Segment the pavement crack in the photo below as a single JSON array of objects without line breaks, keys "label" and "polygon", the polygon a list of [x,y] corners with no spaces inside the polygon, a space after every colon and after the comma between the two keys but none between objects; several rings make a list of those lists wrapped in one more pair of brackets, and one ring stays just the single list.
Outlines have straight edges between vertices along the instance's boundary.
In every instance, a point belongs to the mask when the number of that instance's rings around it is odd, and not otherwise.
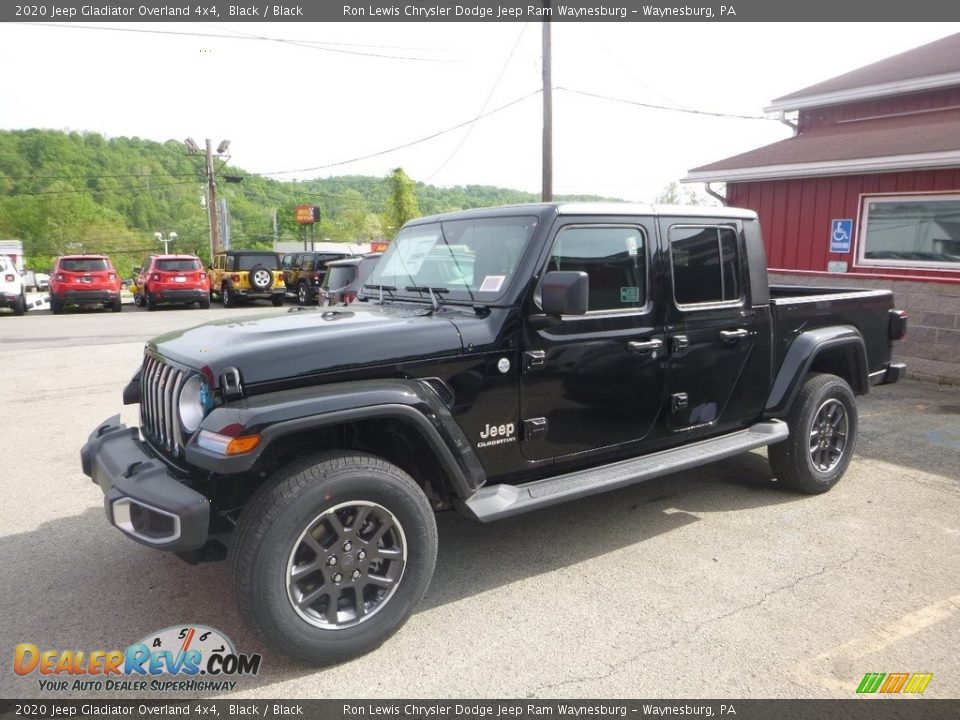
[{"label": "pavement crack", "polygon": [[534,692],[547,694],[560,688],[590,680],[596,682],[609,678],[623,667],[645,656],[671,650],[682,644],[690,643],[703,628],[762,605],[773,596],[796,587],[803,582],[840,569],[858,559],[861,552],[857,551],[847,558],[837,563],[826,565],[814,572],[799,576],[791,582],[764,593],[760,599],[753,603],[742,605],[727,613],[703,621],[694,627],[688,637],[678,638],[669,643],[650,648],[614,663],[602,663],[606,669],[598,674],[588,674],[554,683],[538,686]]}]

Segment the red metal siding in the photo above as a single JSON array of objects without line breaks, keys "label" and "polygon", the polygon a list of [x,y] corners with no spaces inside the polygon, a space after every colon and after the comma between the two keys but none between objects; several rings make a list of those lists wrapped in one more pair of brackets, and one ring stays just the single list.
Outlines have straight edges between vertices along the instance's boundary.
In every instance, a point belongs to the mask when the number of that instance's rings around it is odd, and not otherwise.
[{"label": "red metal siding", "polygon": [[769,267],[782,270],[826,271],[828,261],[835,260],[848,262],[850,271],[865,274],[888,275],[892,274],[922,278],[959,278],[960,271],[856,266],[856,241],[849,254],[829,253],[829,236],[832,219],[849,218],[854,219],[854,239],[858,239],[861,194],[960,191],[960,169],[949,169],[878,174],[796,179],[727,184],[727,205],[752,209],[758,213],[765,242]]},{"label": "red metal siding", "polygon": [[801,110],[798,115],[799,132],[803,132],[813,128],[827,126],[843,121],[926,110],[960,106],[960,86],[943,89],[907,94],[833,106],[820,107]]}]

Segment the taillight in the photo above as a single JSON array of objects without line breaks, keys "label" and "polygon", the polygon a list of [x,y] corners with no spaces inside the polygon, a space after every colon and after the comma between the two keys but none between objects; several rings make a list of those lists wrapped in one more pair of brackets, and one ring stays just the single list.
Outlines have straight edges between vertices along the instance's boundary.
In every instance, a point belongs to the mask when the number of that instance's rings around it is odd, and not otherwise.
[{"label": "taillight", "polygon": [[62,282],[64,281],[64,277],[62,273],[56,273],[55,278],[58,282]]},{"label": "taillight", "polygon": [[233,282],[238,283],[240,282],[240,276],[237,274],[232,274],[231,278]]},{"label": "taillight", "polygon": [[115,273],[111,272],[109,273],[108,274],[108,278],[111,282],[112,281],[116,280],[117,277]]},{"label": "taillight", "polygon": [[320,275],[315,275],[311,278],[313,282],[318,284],[320,281]]},{"label": "taillight", "polygon": [[154,281],[159,282],[161,278],[159,273],[155,273],[151,274],[150,279]]},{"label": "taillight", "polygon": [[201,281],[205,281],[207,278],[207,276],[205,272],[200,272],[199,274],[199,278]]},{"label": "taillight", "polygon": [[891,309],[889,315],[889,336],[891,340],[900,340],[906,335],[908,315],[905,311]]},{"label": "taillight", "polygon": [[15,279],[15,275],[11,274],[6,274],[5,277],[5,281],[8,282],[13,282]]},{"label": "taillight", "polygon": [[342,301],[346,304],[350,304],[355,300],[357,296],[357,292],[345,292],[342,296]]}]

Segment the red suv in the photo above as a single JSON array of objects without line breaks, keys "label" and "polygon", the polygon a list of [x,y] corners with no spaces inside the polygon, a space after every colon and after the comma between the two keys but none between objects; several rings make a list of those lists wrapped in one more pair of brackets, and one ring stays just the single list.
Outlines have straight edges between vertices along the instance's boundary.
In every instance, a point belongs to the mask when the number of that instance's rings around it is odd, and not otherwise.
[{"label": "red suv", "polygon": [[138,285],[138,293],[142,294],[141,303],[149,310],[156,310],[159,304],[166,303],[191,304],[198,303],[200,308],[207,310],[210,306],[209,281],[199,258],[194,255],[151,255],[144,263],[143,268],[134,268],[134,275],[139,274]]},{"label": "red suv", "polygon": [[104,255],[70,255],[57,257],[50,279],[50,306],[53,314],[61,313],[65,305],[91,306],[96,305],[111,308],[113,312],[121,312],[121,281],[108,257]]}]

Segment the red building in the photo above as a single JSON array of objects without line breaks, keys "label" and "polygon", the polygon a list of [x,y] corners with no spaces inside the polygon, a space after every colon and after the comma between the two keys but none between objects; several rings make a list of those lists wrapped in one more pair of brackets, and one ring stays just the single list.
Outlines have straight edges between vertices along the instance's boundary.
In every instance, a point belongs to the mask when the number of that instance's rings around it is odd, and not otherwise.
[{"label": "red building", "polygon": [[896,349],[912,375],[960,383],[960,37],[959,33],[773,100],[767,110],[796,126],[794,137],[691,170],[685,182],[726,183],[726,204],[758,211],[774,282],[814,285],[884,287],[894,290],[897,306],[910,312],[909,336]]}]

